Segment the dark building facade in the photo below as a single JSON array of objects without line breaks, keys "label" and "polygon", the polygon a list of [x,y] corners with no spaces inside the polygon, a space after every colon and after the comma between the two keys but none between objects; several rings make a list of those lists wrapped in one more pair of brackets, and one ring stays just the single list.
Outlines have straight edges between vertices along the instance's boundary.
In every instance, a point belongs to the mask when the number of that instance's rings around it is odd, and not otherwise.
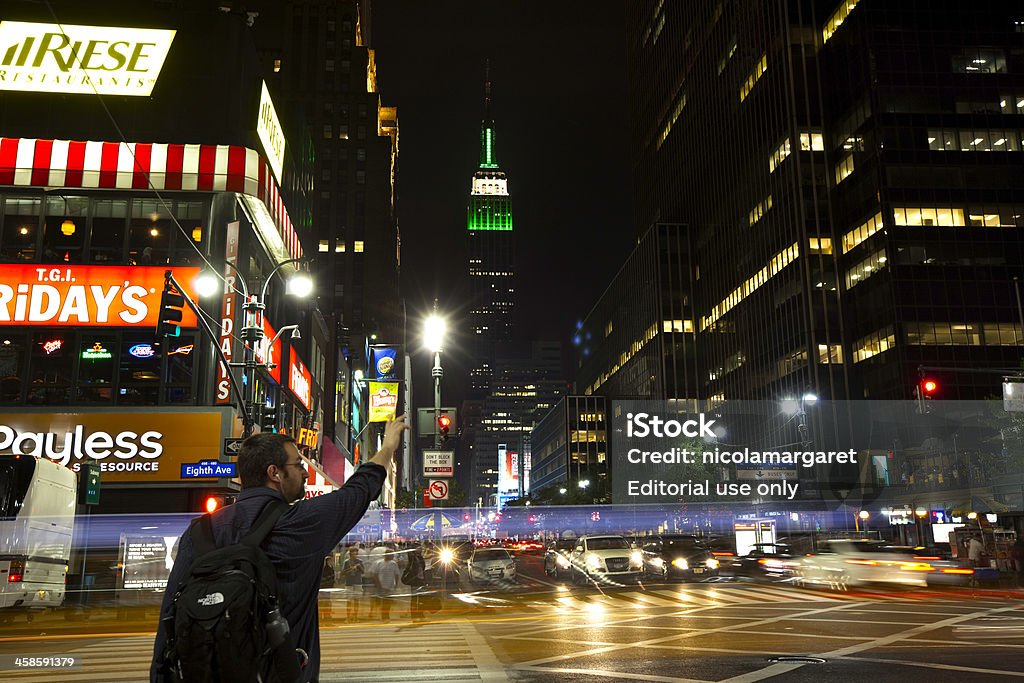
[{"label": "dark building facade", "polygon": [[400,261],[400,239],[396,206],[398,138],[397,108],[386,106],[378,89],[375,55],[372,45],[372,4],[367,0],[320,0],[313,2],[246,2],[245,9],[258,12],[252,27],[267,81],[281,93],[283,118],[305,121],[311,132],[308,151],[313,175],[311,246],[319,302],[332,336],[325,369],[336,389],[327,397],[325,431],[344,450],[352,448],[355,429],[349,429],[353,409],[353,371],[365,369],[364,352],[365,343],[403,344],[404,326],[398,289]]},{"label": "dark building facade", "polygon": [[692,331],[696,356],[679,367],[696,369],[696,383],[686,388],[704,407],[735,398],[768,399],[810,391],[832,398],[911,398],[922,366],[954,369],[938,371],[943,398],[978,398],[999,393],[1000,376],[971,370],[1018,367],[1023,336],[1013,283],[1024,265],[1023,152],[1024,35],[1019,4],[1007,1],[906,3],[807,0],[779,3],[702,1],[675,3],[652,0],[628,5],[628,53],[634,126],[637,231],[666,221],[685,225],[691,252]]},{"label": "dark building facade", "polygon": [[533,493],[555,485],[588,480],[597,488],[595,481],[609,476],[609,437],[607,399],[602,396],[590,396],[568,395],[561,400],[537,423],[531,434],[532,456],[532,468],[530,478],[530,488]]}]

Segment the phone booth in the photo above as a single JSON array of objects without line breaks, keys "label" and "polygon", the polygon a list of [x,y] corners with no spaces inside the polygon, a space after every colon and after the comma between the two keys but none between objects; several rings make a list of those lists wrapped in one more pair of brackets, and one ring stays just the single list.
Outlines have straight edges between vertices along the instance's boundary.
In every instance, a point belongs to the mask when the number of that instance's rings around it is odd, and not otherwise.
[{"label": "phone booth", "polygon": [[754,519],[734,521],[734,528],[737,558],[745,556],[758,544],[774,544],[776,540],[776,519]]}]

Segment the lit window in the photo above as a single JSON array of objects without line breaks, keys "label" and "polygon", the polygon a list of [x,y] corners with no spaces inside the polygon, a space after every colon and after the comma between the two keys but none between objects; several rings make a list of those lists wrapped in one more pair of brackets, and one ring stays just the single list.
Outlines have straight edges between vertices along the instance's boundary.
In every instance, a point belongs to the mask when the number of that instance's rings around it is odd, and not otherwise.
[{"label": "lit window", "polygon": [[855,341],[853,345],[853,362],[857,363],[889,350],[895,346],[895,337],[892,325],[875,332]]},{"label": "lit window", "polygon": [[832,242],[831,238],[823,237],[809,237],[809,253],[814,254],[832,254]]},{"label": "lit window", "polygon": [[605,329],[605,337],[606,337],[610,336],[613,330],[613,323],[610,321],[606,324]]},{"label": "lit window", "polygon": [[674,124],[687,104],[687,96],[685,92],[681,92],[677,97],[674,107],[663,128],[656,146],[659,150],[667,138]]},{"label": "lit window", "polygon": [[870,255],[870,256],[856,264],[846,272],[845,277],[846,287],[848,290],[854,287],[881,270],[885,268],[887,261],[886,251],[883,249]]},{"label": "lit window", "polygon": [[770,194],[766,199],[758,203],[750,212],[748,218],[750,227],[758,222],[767,212],[772,206],[772,197]]},{"label": "lit window", "polygon": [[279,73],[281,69],[281,59],[274,59],[273,64],[273,69],[274,73]]},{"label": "lit window", "polygon": [[711,310],[710,315],[701,318],[701,331],[705,330],[716,322],[721,317],[762,286],[769,279],[779,273],[799,256],[799,246],[797,242],[777,254],[761,270],[738,287],[716,306]]},{"label": "lit window", "polygon": [[818,132],[802,132],[800,135],[801,151],[824,151],[823,135]]},{"label": "lit window", "polygon": [[730,41],[729,46],[719,63],[717,71],[718,75],[721,75],[729,61],[735,53],[737,48],[737,40],[735,36],[733,36]]},{"label": "lit window", "polygon": [[769,162],[770,172],[774,172],[779,165],[789,156],[791,151],[789,138],[786,138],[770,157]]},{"label": "lit window", "polygon": [[329,240],[319,240],[319,252],[329,252]]},{"label": "lit window", "polygon": [[855,167],[854,163],[854,159],[852,155],[848,155],[837,164],[835,168],[835,181],[837,185],[840,183],[853,173]]},{"label": "lit window", "polygon": [[329,124],[325,124],[323,127],[323,135],[324,139],[332,139],[332,126]]},{"label": "lit window", "polygon": [[353,248],[354,253],[364,253],[364,241],[356,240],[354,243],[354,250]]},{"label": "lit window", "polygon": [[667,320],[663,321],[663,331],[666,333],[693,333],[693,321],[676,319],[677,320]]},{"label": "lit window", "polygon": [[985,49],[969,49],[952,57],[952,70],[957,73],[985,74],[1006,73],[1006,63],[1005,54],[1002,50],[987,48]]},{"label": "lit window", "polygon": [[832,345],[818,344],[819,364],[843,364],[842,349],[841,345],[835,344]]},{"label": "lit window", "polygon": [[901,207],[893,209],[896,226],[937,226],[942,227],[965,226],[964,209],[947,207],[937,208],[910,208]]},{"label": "lit window", "polygon": [[766,54],[763,54],[749,75],[740,91],[739,99],[741,103],[746,99],[755,85],[760,79],[767,69],[767,65]]},{"label": "lit window", "polygon": [[346,244],[343,240],[336,243],[335,250],[336,253],[344,253],[346,250]]},{"label": "lit window", "polygon": [[844,0],[831,16],[827,20],[822,31],[823,44],[827,42],[838,29],[861,0]]},{"label": "lit window", "polygon": [[870,218],[863,224],[846,233],[843,237],[843,253],[846,253],[879,231],[884,227],[881,213],[879,213]]}]

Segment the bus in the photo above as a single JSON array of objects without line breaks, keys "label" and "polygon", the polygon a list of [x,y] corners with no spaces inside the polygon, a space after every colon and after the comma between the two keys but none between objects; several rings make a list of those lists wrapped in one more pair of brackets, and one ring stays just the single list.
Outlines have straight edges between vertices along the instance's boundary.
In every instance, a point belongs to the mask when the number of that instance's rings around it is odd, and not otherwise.
[{"label": "bus", "polygon": [[64,602],[75,517],[77,488],[76,476],[71,470],[47,458],[39,458],[27,455],[0,455],[0,609],[58,607]]}]

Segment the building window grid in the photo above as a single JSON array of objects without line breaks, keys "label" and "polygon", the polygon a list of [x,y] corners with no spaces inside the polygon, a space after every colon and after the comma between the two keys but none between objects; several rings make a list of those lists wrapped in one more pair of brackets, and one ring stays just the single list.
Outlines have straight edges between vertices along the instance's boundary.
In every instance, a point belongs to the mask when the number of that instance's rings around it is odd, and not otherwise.
[{"label": "building window grid", "polygon": [[928,148],[933,151],[980,152],[1019,152],[1024,146],[1024,131],[1008,129],[929,129],[927,133]]},{"label": "building window grid", "polygon": [[858,363],[885,352],[895,347],[895,336],[893,326],[889,326],[865,336],[855,341],[853,345],[853,359],[854,363]]},{"label": "building window grid", "polygon": [[887,260],[886,250],[882,249],[874,253],[862,260],[846,271],[845,280],[847,290],[851,289],[886,267]]},{"label": "building window grid", "polygon": [[878,232],[884,229],[884,226],[881,211],[870,218],[864,223],[857,227],[847,232],[843,237],[843,254],[845,254]]},{"label": "building window grid", "polygon": [[768,195],[768,197],[757,204],[750,212],[748,216],[749,225],[752,226],[756,224],[772,207],[772,195]]},{"label": "building window grid", "polygon": [[860,2],[860,0],[841,0],[839,7],[833,13],[824,24],[822,31],[822,44],[828,43],[828,41],[846,20],[850,14]]},{"label": "building window grid", "polygon": [[958,323],[946,321],[938,322],[906,322],[903,326],[906,345],[923,346],[1020,346],[1022,338],[1020,325],[1013,323]]}]

